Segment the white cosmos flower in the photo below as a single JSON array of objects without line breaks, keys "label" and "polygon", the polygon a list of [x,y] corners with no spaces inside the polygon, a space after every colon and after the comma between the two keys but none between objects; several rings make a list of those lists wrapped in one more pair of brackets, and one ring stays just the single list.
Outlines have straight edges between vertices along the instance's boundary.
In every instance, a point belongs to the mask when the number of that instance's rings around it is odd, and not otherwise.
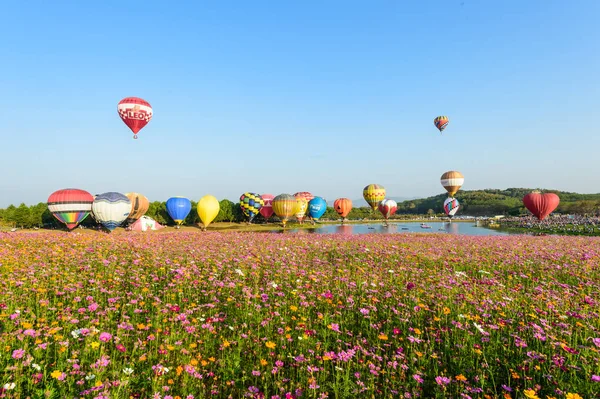
[{"label": "white cosmos flower", "polygon": [[123,370],[123,374],[124,372],[127,376],[128,375],[132,374],[134,370],[131,368],[124,368]]},{"label": "white cosmos flower", "polygon": [[15,388],[16,384],[14,382],[12,383],[8,383],[4,384],[3,388],[6,390],[11,390]]}]

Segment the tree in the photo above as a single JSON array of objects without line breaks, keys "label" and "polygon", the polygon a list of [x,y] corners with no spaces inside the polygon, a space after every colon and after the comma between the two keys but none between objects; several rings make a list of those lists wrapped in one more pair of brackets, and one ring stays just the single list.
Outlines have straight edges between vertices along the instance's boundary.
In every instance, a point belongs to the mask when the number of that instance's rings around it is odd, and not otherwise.
[{"label": "tree", "polygon": [[234,203],[226,199],[219,201],[220,208],[219,212],[216,218],[215,217],[215,222],[222,222],[226,221],[230,222],[234,220],[234,216],[233,211]]},{"label": "tree", "polygon": [[427,215],[431,216],[432,215],[435,213],[433,209],[428,209],[427,211]]},{"label": "tree", "polygon": [[15,209],[14,216],[14,221],[16,225],[16,226],[25,227],[29,227],[30,217],[30,210],[28,206],[23,203],[21,203],[19,207]]}]

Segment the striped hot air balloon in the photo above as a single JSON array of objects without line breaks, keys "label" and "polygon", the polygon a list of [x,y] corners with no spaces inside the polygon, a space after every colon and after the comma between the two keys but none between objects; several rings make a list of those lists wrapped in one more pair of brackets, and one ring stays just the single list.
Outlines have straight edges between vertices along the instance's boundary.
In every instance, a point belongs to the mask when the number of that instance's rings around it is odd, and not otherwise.
[{"label": "striped hot air balloon", "polygon": [[272,203],[272,207],[274,212],[276,216],[280,218],[284,227],[291,216],[295,215],[297,208],[297,203],[296,199],[293,195],[287,194],[280,194],[273,199]]},{"label": "striped hot air balloon", "polygon": [[460,205],[457,199],[456,199],[452,197],[448,197],[444,202],[443,207],[445,212],[451,220],[454,215],[455,215],[458,210]]},{"label": "striped hot air balloon", "polygon": [[123,194],[115,192],[108,192],[96,196],[92,205],[92,211],[95,219],[111,232],[126,220],[131,210],[131,202],[128,197]]},{"label": "striped hot air balloon", "polygon": [[448,192],[450,197],[453,197],[456,193],[462,186],[464,183],[464,176],[460,172],[456,171],[448,171],[442,175],[440,180],[442,185]]},{"label": "striped hot air balloon", "polygon": [[375,210],[380,202],[384,199],[386,195],[386,191],[384,187],[380,185],[376,184],[370,184],[363,189],[363,196],[366,202],[371,206],[372,210]]},{"label": "striped hot air balloon", "polygon": [[89,215],[92,209],[92,204],[95,198],[88,192],[83,190],[70,188],[56,191],[49,196],[47,203],[49,210],[55,218],[66,225],[69,230],[74,228]]},{"label": "striped hot air balloon", "polygon": [[443,131],[447,126],[449,122],[449,120],[447,116],[439,116],[434,119],[434,124],[441,134]]},{"label": "striped hot air balloon", "polygon": [[131,203],[131,210],[128,219],[132,220],[136,220],[142,217],[148,211],[149,207],[149,202],[147,198],[143,195],[135,192],[125,193],[125,197],[126,196],[130,199]]},{"label": "striped hot air balloon", "polygon": [[255,216],[257,215],[264,204],[264,201],[260,195],[255,193],[246,192],[240,196],[240,206],[243,212],[248,218],[248,223],[251,223]]},{"label": "striped hot air balloon", "polygon": [[352,202],[350,199],[346,198],[339,198],[334,201],[334,208],[337,213],[342,217],[343,222],[352,209]]}]

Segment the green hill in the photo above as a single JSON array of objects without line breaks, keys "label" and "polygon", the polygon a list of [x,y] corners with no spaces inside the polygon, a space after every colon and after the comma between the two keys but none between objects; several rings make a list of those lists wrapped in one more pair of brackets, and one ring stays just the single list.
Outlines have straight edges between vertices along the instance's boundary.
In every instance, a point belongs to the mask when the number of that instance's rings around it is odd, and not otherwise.
[{"label": "green hill", "polygon": [[[515,188],[509,188],[504,190],[494,189],[459,191],[455,196],[461,206],[459,214],[463,215],[478,216],[509,215],[517,215],[527,213],[522,202],[523,197],[535,189]],[[592,214],[598,212],[600,205],[600,194],[583,194],[553,190],[540,190],[538,191],[556,193],[560,198],[560,204],[556,212],[562,213],[585,214]],[[443,202],[447,197],[446,193],[421,199],[405,201],[398,204],[398,214],[414,214],[443,213]]]}]

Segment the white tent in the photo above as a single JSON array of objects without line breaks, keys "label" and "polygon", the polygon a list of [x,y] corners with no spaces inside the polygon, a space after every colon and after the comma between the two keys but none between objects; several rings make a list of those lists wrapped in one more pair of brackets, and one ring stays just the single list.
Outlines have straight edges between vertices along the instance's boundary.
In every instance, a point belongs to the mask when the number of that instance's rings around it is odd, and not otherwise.
[{"label": "white tent", "polygon": [[158,230],[164,227],[150,217],[146,216],[143,216],[128,227],[128,230],[137,231]]}]

